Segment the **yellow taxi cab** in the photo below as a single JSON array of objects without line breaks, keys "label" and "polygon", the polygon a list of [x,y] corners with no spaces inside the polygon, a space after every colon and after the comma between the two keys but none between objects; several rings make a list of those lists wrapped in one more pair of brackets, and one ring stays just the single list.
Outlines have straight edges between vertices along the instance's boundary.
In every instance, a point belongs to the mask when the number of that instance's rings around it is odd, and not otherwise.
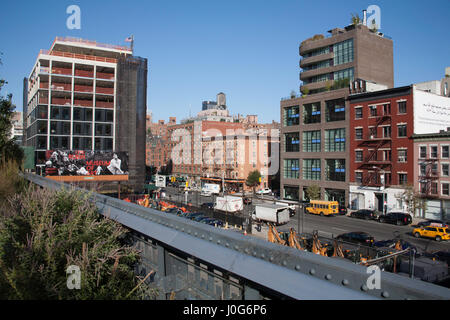
[{"label": "yellow taxi cab", "polygon": [[450,240],[450,234],[448,228],[439,227],[433,226],[429,226],[425,227],[417,228],[413,230],[413,234],[416,238],[420,237],[424,237],[433,238],[437,241],[446,240]]}]

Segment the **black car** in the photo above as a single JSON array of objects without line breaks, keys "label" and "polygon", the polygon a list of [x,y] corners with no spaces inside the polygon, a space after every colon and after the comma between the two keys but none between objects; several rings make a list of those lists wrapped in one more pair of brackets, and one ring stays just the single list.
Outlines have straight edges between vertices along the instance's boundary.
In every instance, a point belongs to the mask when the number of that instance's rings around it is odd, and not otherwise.
[{"label": "black car", "polygon": [[343,205],[339,205],[339,214],[342,215],[346,215],[348,211],[347,212],[347,208]]},{"label": "black car", "polygon": [[350,232],[348,233],[342,234],[336,237],[336,239],[348,242],[362,244],[370,246],[372,246],[372,245],[374,241],[374,237],[369,234],[365,232]]},{"label": "black car", "polygon": [[441,220],[424,220],[426,221],[422,221],[417,224],[419,228],[420,227],[432,226],[443,227],[449,227],[449,225],[445,222]]},{"label": "black car", "polygon": [[201,208],[205,209],[209,209],[210,210],[214,209],[214,203],[203,203],[201,206]]},{"label": "black car", "polygon": [[377,218],[377,214],[375,210],[366,209],[363,209],[352,212],[350,215],[353,219],[354,218],[369,220],[376,220]]},{"label": "black car", "polygon": [[407,225],[412,223],[412,218],[410,214],[399,212],[391,212],[387,214],[379,216],[378,221],[382,223],[389,223],[399,225]]}]

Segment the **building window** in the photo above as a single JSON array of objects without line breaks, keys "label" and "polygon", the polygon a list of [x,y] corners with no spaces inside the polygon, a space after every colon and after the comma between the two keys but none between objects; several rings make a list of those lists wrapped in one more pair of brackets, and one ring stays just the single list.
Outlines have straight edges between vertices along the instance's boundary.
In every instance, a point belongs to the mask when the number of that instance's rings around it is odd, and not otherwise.
[{"label": "building window", "polygon": [[398,152],[398,161],[399,163],[403,163],[407,162],[407,149],[399,149]]},{"label": "building window", "polygon": [[406,124],[401,124],[403,125],[398,125],[398,137],[406,137],[407,135],[407,128]]},{"label": "building window", "polygon": [[298,132],[296,133],[286,133],[285,136],[285,151],[288,152],[299,152],[299,145],[300,141],[299,138],[299,134]]},{"label": "building window", "polygon": [[317,131],[307,131],[303,132],[303,152],[320,152],[321,150],[321,131],[319,130]]},{"label": "building window", "polygon": [[333,46],[334,59],[333,63],[334,65],[338,65],[348,63],[353,61],[354,57],[354,52],[353,39],[349,39],[335,44]]},{"label": "building window", "polygon": [[425,159],[427,156],[427,147],[425,146],[420,146],[420,153],[419,157],[423,159]]},{"label": "building window", "polygon": [[338,99],[334,100],[326,101],[326,108],[325,112],[326,122],[340,121],[345,120],[345,100],[343,99]]},{"label": "building window", "polygon": [[303,124],[320,123],[321,121],[321,111],[320,102],[315,102],[317,103],[305,104],[303,107]]},{"label": "building window", "polygon": [[362,184],[363,178],[363,172],[355,172],[355,182],[359,184]]},{"label": "building window", "polygon": [[345,151],[345,128],[339,128],[341,129],[337,129],[325,130],[325,152],[341,152]]},{"label": "building window", "polygon": [[298,201],[299,199],[299,188],[294,186],[284,186],[283,191],[283,199],[287,200],[291,200]]},{"label": "building window", "polygon": [[306,180],[320,180],[321,178],[321,160],[319,159],[304,159],[303,162],[303,169],[302,167],[303,173],[303,179]]},{"label": "building window", "polygon": [[299,123],[299,106],[293,106],[291,107],[287,107],[283,109],[284,113],[283,117],[284,121],[284,126],[289,126],[298,125]]},{"label": "building window", "polygon": [[442,171],[442,176],[448,177],[450,175],[449,172],[449,164],[443,164],[441,165]]},{"label": "building window", "polygon": [[449,188],[450,184],[448,183],[442,183],[442,195],[448,196],[450,195],[450,191]]},{"label": "building window", "polygon": [[363,128],[356,128],[355,131],[355,139],[358,140],[362,140],[363,138]]},{"label": "building window", "polygon": [[437,158],[438,156],[438,147],[436,146],[431,146],[430,149],[430,154],[431,158]]},{"label": "building window", "polygon": [[438,194],[438,184],[436,182],[432,182],[431,185],[431,194],[436,195]]},{"label": "building window", "polygon": [[297,159],[284,159],[284,175],[283,173],[284,178],[289,179],[299,179],[299,160]]},{"label": "building window", "polygon": [[383,115],[390,115],[391,113],[391,105],[389,104],[384,104],[383,107]]},{"label": "building window", "polygon": [[325,176],[327,181],[345,181],[346,172],[345,163],[345,159],[327,159],[326,162],[325,172]]},{"label": "building window", "polygon": [[363,160],[363,151],[361,150],[356,150],[355,153],[355,161],[358,162],[362,162]]},{"label": "building window", "polygon": [[448,159],[449,157],[449,146],[442,146],[441,149],[441,157],[444,158]]},{"label": "building window", "polygon": [[407,174],[405,173],[401,173],[399,174],[398,175],[399,181],[399,185],[406,185],[408,182],[407,178]]},{"label": "building window", "polygon": [[371,112],[369,112],[371,117],[376,117],[377,115],[377,106],[369,106],[369,111]]},{"label": "building window", "polygon": [[363,108],[361,107],[356,107],[355,110],[355,119],[362,119],[363,117]]},{"label": "building window", "polygon": [[399,101],[398,104],[398,113],[401,114],[406,114],[406,101]]},{"label": "building window", "polygon": [[386,138],[390,138],[391,136],[391,127],[389,126],[384,126],[383,129],[383,137]]},{"label": "building window", "polygon": [[383,160],[386,161],[391,161],[391,154],[392,156],[391,150],[383,150]]}]

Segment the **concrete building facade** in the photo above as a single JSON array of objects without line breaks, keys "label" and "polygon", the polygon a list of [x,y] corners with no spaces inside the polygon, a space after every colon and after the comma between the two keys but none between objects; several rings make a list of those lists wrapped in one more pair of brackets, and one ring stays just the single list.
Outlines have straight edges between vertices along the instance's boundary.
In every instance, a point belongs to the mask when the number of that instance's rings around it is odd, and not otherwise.
[{"label": "concrete building facade", "polygon": [[301,96],[293,96],[281,100],[280,116],[281,122],[281,158],[280,162],[281,188],[281,198],[288,200],[307,200],[306,189],[312,185],[318,185],[321,189],[321,198],[325,200],[338,200],[343,206],[348,204],[350,144],[349,120],[350,116],[348,100],[350,83],[357,79],[362,79],[389,87],[393,87],[393,41],[381,34],[370,30],[363,24],[349,25],[343,29],[337,28],[329,31],[329,36],[317,35],[302,42],[299,49],[301,58],[300,63],[300,79],[303,83],[300,87]]}]

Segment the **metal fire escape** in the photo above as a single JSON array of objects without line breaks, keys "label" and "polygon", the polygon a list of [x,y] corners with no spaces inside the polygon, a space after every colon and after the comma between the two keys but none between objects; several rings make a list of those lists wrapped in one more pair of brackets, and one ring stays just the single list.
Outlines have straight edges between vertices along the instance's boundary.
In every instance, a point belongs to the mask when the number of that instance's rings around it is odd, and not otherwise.
[{"label": "metal fire escape", "polygon": [[[437,198],[438,196],[437,189],[433,193],[432,186],[433,182],[439,179],[439,175],[437,167],[437,163],[438,159],[436,158],[427,158],[422,160],[420,164],[425,166],[424,171],[420,170],[419,174],[420,190],[420,195],[425,198]],[[432,168],[436,166],[436,171]]]},{"label": "metal fire escape", "polygon": [[358,168],[365,171],[361,185],[365,186],[376,187],[389,186],[391,180],[385,179],[384,184],[379,177],[378,171],[390,172],[392,168],[392,161],[391,154],[389,155],[389,159],[379,159],[379,148],[387,148],[392,150],[392,143],[391,134],[385,136],[384,132],[378,137],[378,128],[385,123],[391,125],[391,119],[390,110],[383,110],[383,114],[375,117],[375,122],[372,131],[365,135],[363,139],[358,146],[364,148],[364,151],[368,151],[368,155],[364,157],[362,162]]}]

